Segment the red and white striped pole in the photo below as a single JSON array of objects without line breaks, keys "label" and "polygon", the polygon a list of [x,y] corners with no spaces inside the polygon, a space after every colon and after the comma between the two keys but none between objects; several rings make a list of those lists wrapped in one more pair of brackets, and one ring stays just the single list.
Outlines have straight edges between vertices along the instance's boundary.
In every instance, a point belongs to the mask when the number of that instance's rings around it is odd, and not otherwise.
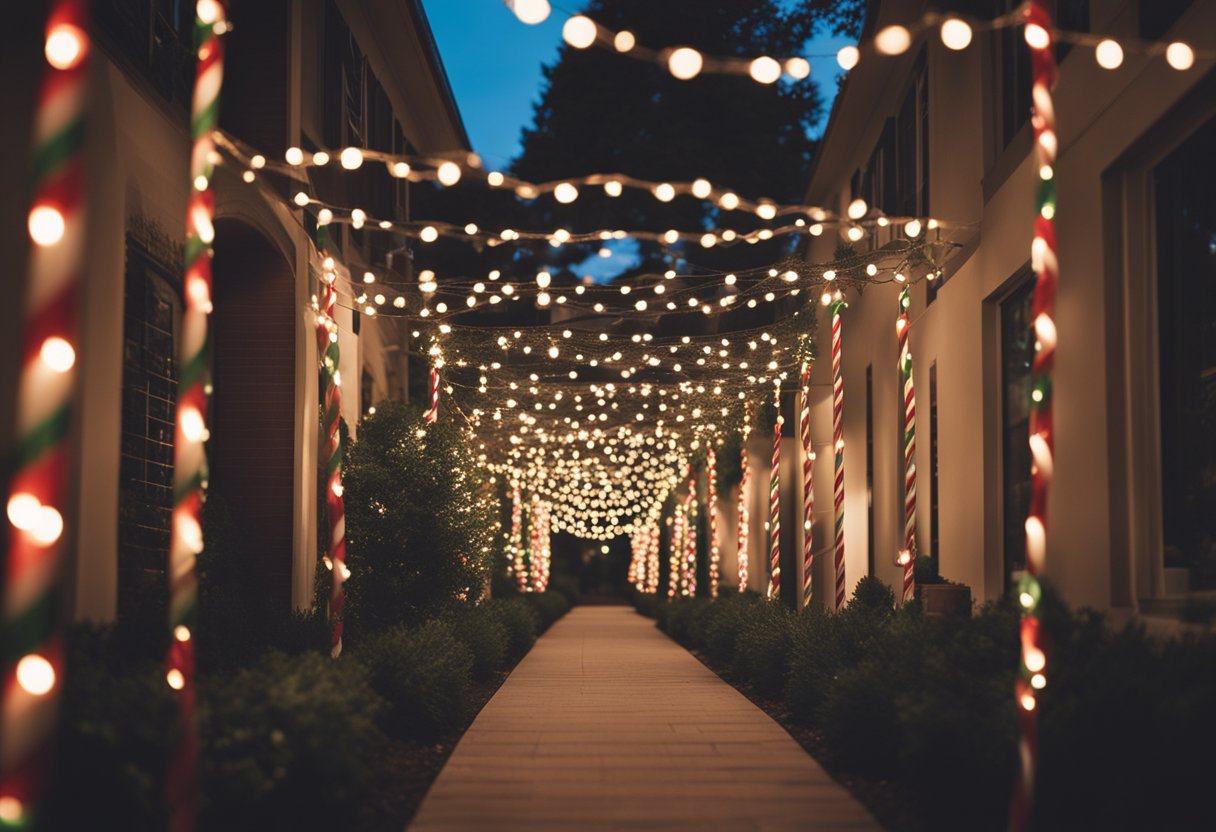
[{"label": "red and white striped pole", "polygon": [[720,553],[717,530],[717,487],[716,454],[713,448],[709,447],[707,454],[707,490],[706,509],[708,517],[709,543],[709,554],[708,573],[710,593],[711,598],[717,598],[719,586],[719,571]]},{"label": "red and white striped pole", "polygon": [[751,410],[750,405],[745,406],[745,416],[742,431],[741,456],[741,472],[738,497],[738,530],[737,553],[738,592],[744,592],[748,588],[749,578],[750,513],[747,506],[747,492],[749,477],[749,465],[748,442],[751,425]]},{"label": "red and white striped pole", "polygon": [[813,516],[814,512],[813,475],[814,454],[811,435],[809,394],[810,388],[810,366],[807,362],[802,368],[800,395],[800,432],[803,454],[803,566],[802,605],[804,609],[811,605],[813,585]]},{"label": "red and white striped pole", "polygon": [[909,287],[905,286],[899,296],[899,312],[896,324],[899,349],[899,368],[904,400],[904,434],[903,439],[905,468],[904,517],[905,535],[904,546],[898,554],[897,562],[904,568],[902,596],[904,603],[910,602],[915,596],[914,565],[917,550],[916,543],[916,477],[915,454],[915,398],[912,359],[909,342],[909,323],[908,310],[911,304]]},{"label": "red and white striped pole", "polygon": [[771,469],[770,486],[770,579],[767,596],[770,600],[778,598],[780,594],[780,495],[779,491],[780,469],[780,451],[782,426],[784,421],[780,411],[780,380],[775,384],[775,396],[776,414],[774,428],[774,440]]},{"label": "red and white striped pole", "polygon": [[60,568],[76,531],[70,505],[73,459],[72,429],[77,386],[78,316],[86,246],[86,181],[84,141],[90,47],[85,4],[79,0],[52,2],[45,32],[44,53],[46,59],[33,126],[33,196],[27,226],[31,237],[16,406],[16,441],[13,472],[7,503],[8,553],[4,578],[0,657],[3,679],[0,725],[0,824],[10,828],[33,828],[39,803],[46,789],[63,672],[63,653],[59,623]]},{"label": "red and white striped pole", "polygon": [[1046,563],[1048,494],[1054,471],[1053,390],[1052,373],[1058,333],[1053,319],[1059,274],[1054,219],[1056,212],[1055,169],[1059,144],[1052,91],[1057,79],[1052,18],[1045,0],[1031,0],[1026,7],[1025,39],[1032,53],[1032,120],[1040,181],[1031,256],[1036,279],[1032,308],[1035,355],[1032,363],[1029,429],[1032,487],[1030,511],[1026,520],[1026,569],[1019,585],[1019,601],[1022,610],[1020,668],[1015,690],[1019,717],[1019,772],[1011,807],[1011,830],[1020,831],[1029,826],[1038,753],[1037,732],[1037,691],[1045,687],[1047,658],[1039,618],[1042,590],[1039,581]]},{"label": "red and white striped pole", "polygon": [[440,378],[438,369],[435,367],[430,368],[430,406],[425,415],[425,420],[427,424],[433,424],[437,422],[439,410],[440,396]]},{"label": "red and white striped pole", "polygon": [[834,476],[835,542],[834,560],[835,582],[835,607],[838,611],[844,607],[846,598],[845,551],[844,524],[844,448],[842,415],[843,403],[843,384],[841,360],[841,313],[845,305],[843,300],[835,300],[831,307],[831,349],[833,380],[833,420]]}]

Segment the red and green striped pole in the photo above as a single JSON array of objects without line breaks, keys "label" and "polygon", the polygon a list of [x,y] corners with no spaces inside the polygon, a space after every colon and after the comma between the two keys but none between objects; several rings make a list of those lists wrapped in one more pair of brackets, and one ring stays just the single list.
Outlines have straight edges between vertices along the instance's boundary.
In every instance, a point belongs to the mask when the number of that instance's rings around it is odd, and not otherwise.
[{"label": "red and green striped pole", "polygon": [[749,574],[750,515],[747,505],[747,491],[749,476],[748,440],[751,426],[751,412],[750,404],[745,407],[745,416],[742,431],[741,454],[741,473],[738,498],[738,530],[737,553],[738,592],[743,592],[748,588]]},{"label": "red and green striped pole", "polygon": [[811,435],[809,393],[810,389],[810,363],[804,363],[800,381],[800,432],[803,454],[803,571],[802,604],[804,609],[811,605],[813,585],[813,517],[814,513],[813,472],[814,454]]},{"label": "red and green striped pole", "polygon": [[225,4],[219,0],[199,0],[196,9],[195,35],[197,63],[191,114],[192,150],[190,168],[190,195],[187,208],[185,258],[185,301],[182,324],[182,353],[176,416],[174,506],[169,557],[169,620],[171,639],[166,661],[166,680],[178,700],[181,728],[177,743],[171,751],[167,779],[170,830],[178,831],[194,829],[197,792],[197,731],[195,721],[195,693],[193,634],[196,616],[197,587],[196,560],[204,547],[201,515],[207,478],[205,443],[208,437],[206,418],[211,387],[209,361],[209,315],[212,310],[211,286],[214,198],[211,188],[214,145],[212,134],[217,125],[219,100],[223,76],[223,49],[221,37],[227,28]]},{"label": "red and green striped pole", "polygon": [[835,548],[834,555],[835,587],[835,607],[838,611],[844,607],[846,598],[845,551],[844,524],[844,450],[842,414],[843,410],[843,383],[841,357],[841,313],[846,304],[841,300],[835,300],[831,306],[831,351],[833,378],[833,425],[834,473]]},{"label": "red and green striped pole", "polygon": [[776,414],[774,426],[774,440],[771,467],[770,486],[770,577],[767,597],[771,600],[779,597],[781,581],[780,558],[780,499],[779,488],[781,435],[783,420],[780,411],[780,382],[778,381],[775,388],[775,396]]},{"label": "red and green striped pole", "polygon": [[1019,719],[1019,773],[1011,808],[1011,829],[1024,830],[1030,822],[1037,757],[1037,692],[1047,685],[1045,645],[1040,627],[1039,609],[1042,593],[1039,581],[1046,562],[1048,494],[1054,471],[1053,391],[1052,374],[1058,333],[1053,319],[1058,280],[1058,266],[1054,220],[1056,209],[1055,169],[1058,146],[1052,89],[1057,79],[1051,11],[1043,0],[1031,0],[1026,9],[1025,37],[1032,54],[1032,124],[1040,179],[1031,255],[1036,281],[1032,307],[1035,354],[1032,362],[1029,431],[1032,485],[1030,510],[1026,522],[1026,569],[1019,585],[1019,602],[1022,610],[1020,667],[1015,689]]},{"label": "red and green striped pole", "polygon": [[77,382],[78,320],[87,231],[84,142],[90,45],[84,0],[52,2],[45,32],[44,54],[46,61],[34,119],[32,200],[27,222],[31,239],[16,406],[15,464],[6,507],[9,542],[3,590],[2,647],[3,686],[0,732],[0,829],[29,829],[35,824],[38,805],[46,787],[63,670],[63,650],[59,631],[61,564],[67,558],[74,530],[70,508],[73,456],[72,427]]},{"label": "red and green striped pole", "polygon": [[904,432],[903,439],[905,470],[904,510],[905,534],[904,546],[898,554],[897,562],[904,569],[902,594],[904,603],[910,602],[915,595],[914,564],[916,553],[916,479],[915,452],[915,398],[912,359],[909,342],[909,332],[910,324],[908,314],[911,301],[909,288],[905,286],[899,296],[899,312],[896,325],[899,348],[899,369],[904,400]]}]

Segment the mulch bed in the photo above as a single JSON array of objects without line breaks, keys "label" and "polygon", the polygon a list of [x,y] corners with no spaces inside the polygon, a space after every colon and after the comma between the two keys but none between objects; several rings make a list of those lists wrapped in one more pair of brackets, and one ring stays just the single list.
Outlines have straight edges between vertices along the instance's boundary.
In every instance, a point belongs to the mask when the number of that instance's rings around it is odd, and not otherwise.
[{"label": "mulch bed", "polygon": [[899,785],[885,780],[873,780],[842,771],[835,767],[825,741],[819,732],[796,723],[788,710],[781,701],[758,696],[748,686],[733,679],[731,674],[716,667],[699,651],[684,647],[705,666],[741,693],[785,729],[795,741],[827,771],[829,775],[857,798],[886,829],[902,832],[919,832],[923,827],[919,816],[910,809],[912,802]]}]

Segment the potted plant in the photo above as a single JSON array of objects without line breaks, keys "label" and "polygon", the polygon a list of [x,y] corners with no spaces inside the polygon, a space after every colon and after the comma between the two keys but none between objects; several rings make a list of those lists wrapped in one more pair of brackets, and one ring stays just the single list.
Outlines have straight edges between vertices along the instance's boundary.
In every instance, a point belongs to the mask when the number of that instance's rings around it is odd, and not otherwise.
[{"label": "potted plant", "polygon": [[920,600],[924,614],[928,616],[954,616],[969,617],[971,613],[971,589],[966,585],[949,581],[938,574],[935,562],[927,556],[922,555],[916,559],[914,570],[917,596]]}]

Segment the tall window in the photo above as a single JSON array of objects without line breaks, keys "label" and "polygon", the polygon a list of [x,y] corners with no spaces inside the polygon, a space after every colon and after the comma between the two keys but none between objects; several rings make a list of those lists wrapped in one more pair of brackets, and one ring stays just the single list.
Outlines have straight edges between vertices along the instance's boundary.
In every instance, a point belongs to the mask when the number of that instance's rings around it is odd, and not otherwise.
[{"label": "tall window", "polygon": [[1216,162],[1211,151],[1216,144],[1216,119],[1212,119],[1165,159],[1155,170],[1161,417],[1161,467],[1164,547],[1166,565],[1192,568],[1192,588],[1216,588],[1216,206],[1211,197],[1211,183],[1216,180]]},{"label": "tall window", "polygon": [[875,571],[875,520],[873,486],[874,478],[874,440],[873,397],[873,369],[871,364],[866,367],[866,486],[867,508],[867,550],[868,574],[873,575]]},{"label": "tall window", "polygon": [[1029,448],[1029,415],[1031,374],[1034,346],[1031,330],[1032,306],[1034,283],[1033,276],[1027,271],[1015,289],[1001,304],[1002,429],[1003,541],[1006,583],[1008,588],[1011,574],[1025,568],[1025,539],[1024,522],[1029,509],[1031,496],[1031,464]]},{"label": "tall window", "polygon": [[939,524],[939,500],[938,427],[938,394],[936,361],[930,365],[929,376],[929,439],[930,461],[929,473],[930,483],[930,526],[929,555],[936,571],[939,561],[940,547]]}]

